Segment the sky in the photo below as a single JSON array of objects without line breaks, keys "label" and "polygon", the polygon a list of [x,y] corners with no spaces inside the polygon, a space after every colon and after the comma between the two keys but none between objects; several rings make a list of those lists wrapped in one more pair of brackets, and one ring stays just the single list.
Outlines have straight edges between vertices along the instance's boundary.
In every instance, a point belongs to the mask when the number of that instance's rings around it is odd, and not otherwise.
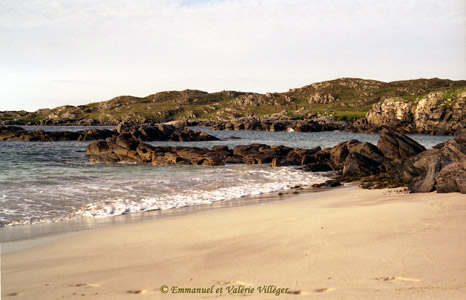
[{"label": "sky", "polygon": [[76,105],[107,100],[120,95],[144,96],[166,90],[198,89],[210,92],[229,90],[260,92],[282,92],[316,82],[345,77],[353,77],[388,81],[435,77],[453,79],[466,79],[466,0],[392,0],[388,1],[366,0],[147,0],[0,0],[0,110],[34,110],[65,105]]}]

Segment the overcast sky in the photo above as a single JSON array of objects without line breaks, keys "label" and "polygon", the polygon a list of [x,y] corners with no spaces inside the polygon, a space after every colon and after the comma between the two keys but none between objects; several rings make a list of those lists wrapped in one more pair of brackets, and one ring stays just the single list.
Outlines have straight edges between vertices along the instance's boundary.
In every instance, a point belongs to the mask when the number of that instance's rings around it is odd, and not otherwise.
[{"label": "overcast sky", "polygon": [[387,81],[434,77],[454,79],[466,79],[466,1],[462,0],[371,0],[347,1],[337,0],[151,0],[0,0],[0,110],[31,110],[68,104],[74,105],[106,100],[121,95],[143,96],[166,90],[198,89],[207,91],[234,90],[261,92],[280,92],[312,83],[342,77],[355,77]]}]

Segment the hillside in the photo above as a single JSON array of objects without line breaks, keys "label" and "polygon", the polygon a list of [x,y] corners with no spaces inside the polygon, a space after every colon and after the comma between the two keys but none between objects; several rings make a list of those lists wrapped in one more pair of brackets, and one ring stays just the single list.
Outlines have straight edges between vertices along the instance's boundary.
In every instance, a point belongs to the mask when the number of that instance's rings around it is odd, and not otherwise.
[{"label": "hillside", "polygon": [[0,111],[0,119],[3,123],[50,124],[106,124],[113,125],[121,121],[130,121],[139,123],[151,121],[160,122],[175,120],[226,120],[242,117],[272,115],[287,117],[307,118],[316,114],[323,114],[333,116],[345,120],[352,120],[366,115],[373,105],[389,98],[395,98],[414,103],[425,97],[432,92],[439,92],[453,103],[457,96],[466,91],[466,80],[456,81],[441,79],[420,79],[403,81],[385,82],[352,78],[341,78],[335,80],[320,82],[299,88],[292,89],[284,93],[268,93],[264,94],[232,91],[224,91],[211,93],[195,90],[173,91],[161,92],[144,97],[120,96],[107,101],[77,106],[62,106],[51,109],[41,109],[34,112],[18,111]]}]

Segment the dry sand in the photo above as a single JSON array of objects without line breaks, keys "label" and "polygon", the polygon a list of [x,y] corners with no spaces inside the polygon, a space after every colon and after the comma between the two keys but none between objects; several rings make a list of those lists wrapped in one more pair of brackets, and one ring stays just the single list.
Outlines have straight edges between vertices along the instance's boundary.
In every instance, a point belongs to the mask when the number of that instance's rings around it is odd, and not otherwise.
[{"label": "dry sand", "polygon": [[[466,299],[466,196],[458,194],[405,194],[392,190],[371,191],[352,188],[324,192],[287,201],[217,210],[177,217],[90,231],[63,238],[29,249],[2,255],[2,299],[198,299],[242,297],[255,299]],[[171,289],[175,286],[182,288],[213,288],[202,294],[174,294]],[[279,296],[258,291],[262,285],[283,288]],[[252,287],[237,294],[229,294],[226,287]],[[170,291],[164,295],[160,290],[161,285],[167,285]]]}]

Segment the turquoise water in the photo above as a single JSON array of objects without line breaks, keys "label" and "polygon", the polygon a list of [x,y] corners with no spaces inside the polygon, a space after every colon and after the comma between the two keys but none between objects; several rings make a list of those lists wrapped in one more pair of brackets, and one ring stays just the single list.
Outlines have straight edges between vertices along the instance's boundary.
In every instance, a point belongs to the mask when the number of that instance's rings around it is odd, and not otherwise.
[{"label": "turquoise water", "polygon": [[[49,222],[69,219],[106,217],[155,210],[162,210],[216,202],[289,189],[296,185],[309,185],[327,180],[330,174],[305,172],[293,167],[272,168],[267,165],[254,166],[240,165],[231,165],[219,167],[195,166],[172,166],[156,167],[145,164],[126,164],[106,165],[89,163],[84,151],[89,142],[57,142],[51,143],[35,142],[8,141],[0,143],[0,226]],[[207,142],[150,142],[154,145],[185,145],[201,147],[211,147],[215,145],[227,145],[231,147],[242,144],[261,143],[272,145],[284,145],[289,147],[312,148],[318,146],[325,148],[350,139],[356,139],[376,144],[379,135],[338,132],[304,133],[294,132],[224,131],[210,131],[204,128],[193,128],[199,129],[226,140]],[[452,138],[448,136],[434,136],[412,135],[414,139],[428,147]],[[46,127],[45,130],[84,130],[88,127]],[[232,136],[240,137],[240,139],[227,139]]]}]

